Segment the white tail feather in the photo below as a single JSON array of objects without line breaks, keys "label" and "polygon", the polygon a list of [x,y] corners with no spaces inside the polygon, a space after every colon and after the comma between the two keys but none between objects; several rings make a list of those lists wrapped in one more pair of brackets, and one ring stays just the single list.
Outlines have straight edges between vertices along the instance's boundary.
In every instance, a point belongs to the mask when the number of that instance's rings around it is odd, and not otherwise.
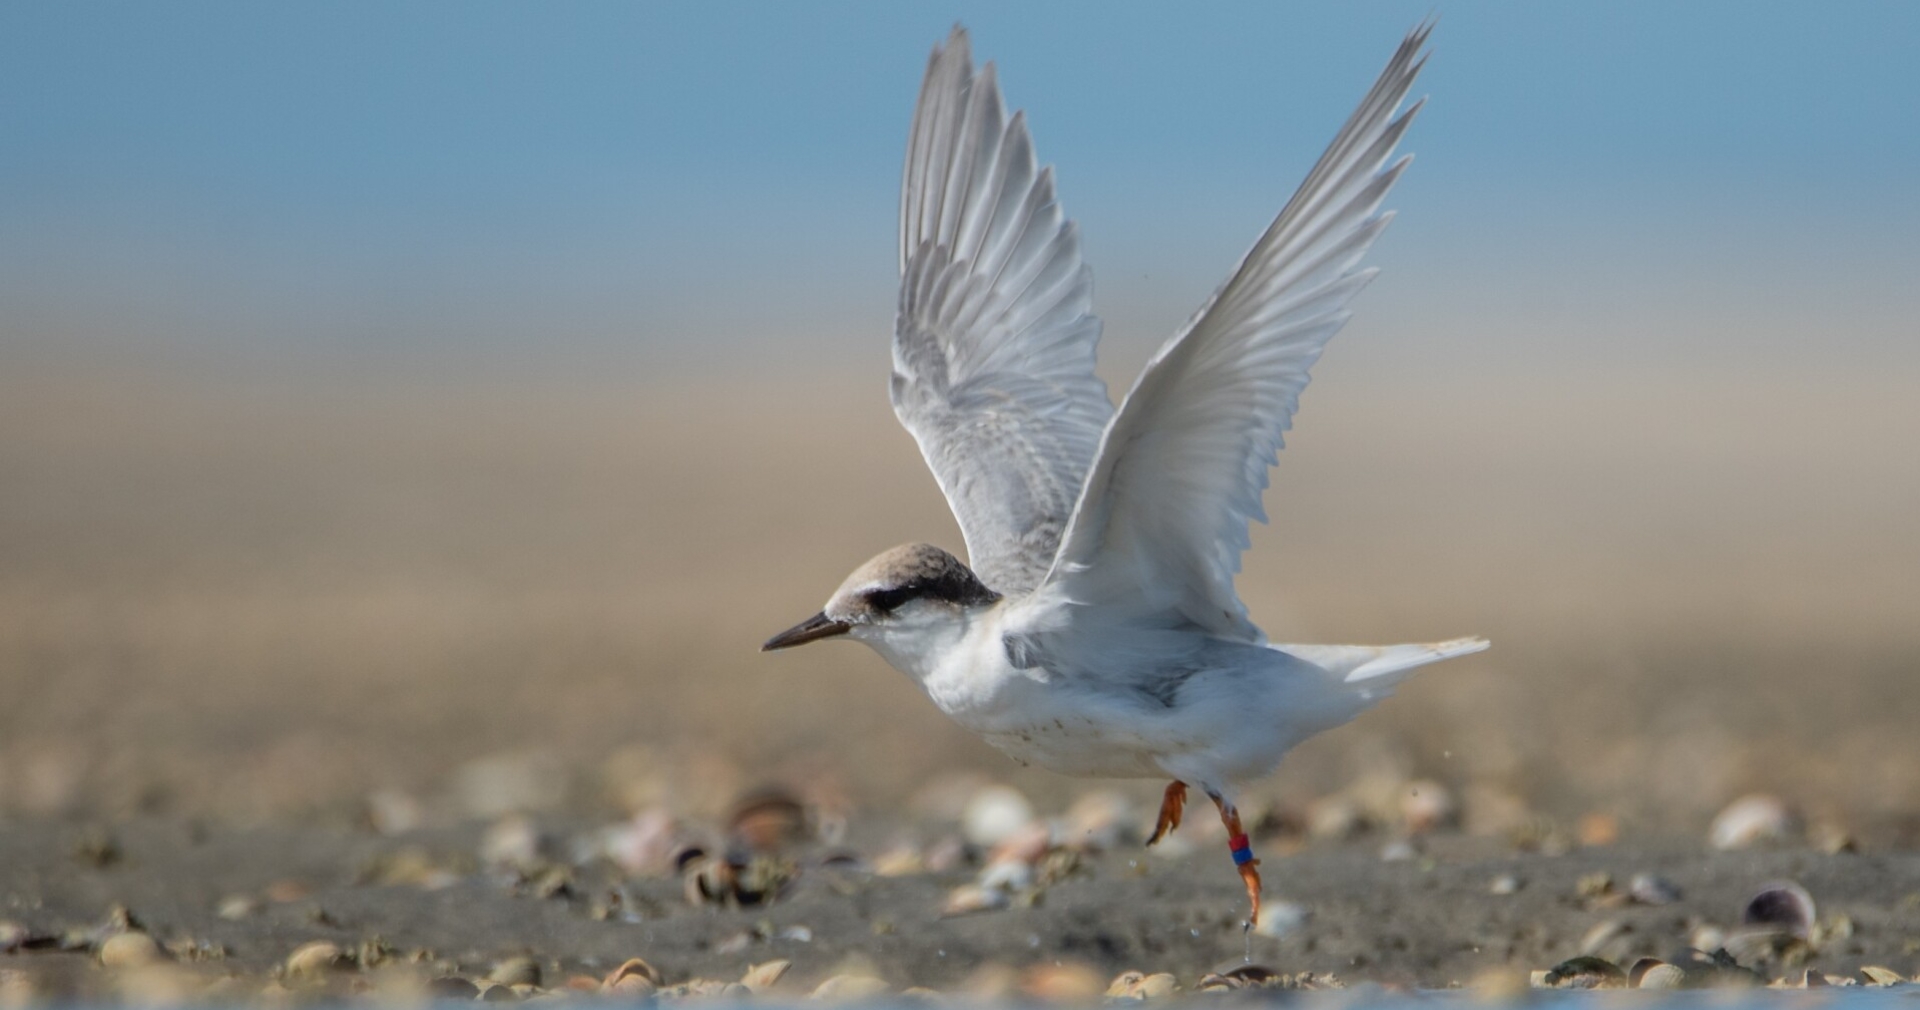
[{"label": "white tail feather", "polygon": [[1395,676],[1434,662],[1483,651],[1491,645],[1487,639],[1471,636],[1436,643],[1381,646],[1278,644],[1271,647],[1314,663],[1349,684],[1389,677],[1386,687],[1403,678]]}]

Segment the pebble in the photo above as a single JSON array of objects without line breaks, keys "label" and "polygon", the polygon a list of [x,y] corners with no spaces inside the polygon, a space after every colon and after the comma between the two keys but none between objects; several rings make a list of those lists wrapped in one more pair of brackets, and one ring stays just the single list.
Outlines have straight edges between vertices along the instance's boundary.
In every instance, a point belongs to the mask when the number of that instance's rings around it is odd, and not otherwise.
[{"label": "pebble", "polygon": [[1782,932],[1801,939],[1807,939],[1812,933],[1816,917],[1816,909],[1811,895],[1799,884],[1788,881],[1767,884],[1749,899],[1742,913],[1742,924]]},{"label": "pebble", "polygon": [[510,986],[523,985],[539,985],[542,978],[542,972],[539,962],[532,958],[523,956],[510,958],[498,962],[488,976],[488,980],[498,984]]},{"label": "pebble", "polygon": [[162,961],[165,956],[159,944],[147,933],[129,930],[110,937],[99,946],[98,959],[103,966],[111,968],[126,968],[152,964]]},{"label": "pebble", "polygon": [[1523,885],[1521,878],[1514,874],[1506,873],[1495,876],[1490,883],[1489,892],[1494,895],[1501,896],[1507,896],[1517,893]]}]

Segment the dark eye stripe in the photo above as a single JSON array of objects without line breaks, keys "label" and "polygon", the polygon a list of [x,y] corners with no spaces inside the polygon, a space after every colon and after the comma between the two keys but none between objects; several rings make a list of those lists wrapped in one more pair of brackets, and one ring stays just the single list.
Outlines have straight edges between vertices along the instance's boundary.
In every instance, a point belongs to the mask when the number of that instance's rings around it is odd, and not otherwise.
[{"label": "dark eye stripe", "polygon": [[873,591],[866,595],[867,602],[878,611],[890,613],[905,603],[921,595],[922,591],[920,587],[911,585],[895,588]]}]

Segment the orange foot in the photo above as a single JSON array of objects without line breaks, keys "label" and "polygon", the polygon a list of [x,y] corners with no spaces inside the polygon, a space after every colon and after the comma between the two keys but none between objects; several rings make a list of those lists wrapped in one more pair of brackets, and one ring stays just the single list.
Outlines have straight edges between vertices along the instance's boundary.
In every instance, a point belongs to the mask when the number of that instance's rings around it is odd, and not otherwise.
[{"label": "orange foot", "polygon": [[1248,893],[1251,909],[1247,924],[1249,928],[1257,925],[1261,901],[1261,880],[1258,869],[1259,861],[1253,856],[1248,838],[1244,831],[1238,811],[1219,794],[1210,791],[1209,795],[1215,802],[1228,835],[1229,849]]},{"label": "orange foot", "polygon": [[1185,783],[1176,780],[1170,783],[1166,788],[1154,832],[1145,844],[1151,846],[1157,843],[1161,838],[1179,827],[1186,799],[1187,789]]}]

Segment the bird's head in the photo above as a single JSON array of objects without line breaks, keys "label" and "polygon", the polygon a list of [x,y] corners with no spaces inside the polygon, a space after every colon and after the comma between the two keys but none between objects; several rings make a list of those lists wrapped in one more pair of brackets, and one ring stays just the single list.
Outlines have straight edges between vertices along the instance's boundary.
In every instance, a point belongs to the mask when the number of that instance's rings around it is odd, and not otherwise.
[{"label": "bird's head", "polygon": [[763,652],[787,648],[843,634],[865,642],[888,654],[918,638],[965,626],[962,618],[970,611],[997,603],[1001,596],[986,587],[967,566],[945,550],[926,544],[909,544],[887,550],[858,567],[833,594],[821,612],[766,641]]}]

